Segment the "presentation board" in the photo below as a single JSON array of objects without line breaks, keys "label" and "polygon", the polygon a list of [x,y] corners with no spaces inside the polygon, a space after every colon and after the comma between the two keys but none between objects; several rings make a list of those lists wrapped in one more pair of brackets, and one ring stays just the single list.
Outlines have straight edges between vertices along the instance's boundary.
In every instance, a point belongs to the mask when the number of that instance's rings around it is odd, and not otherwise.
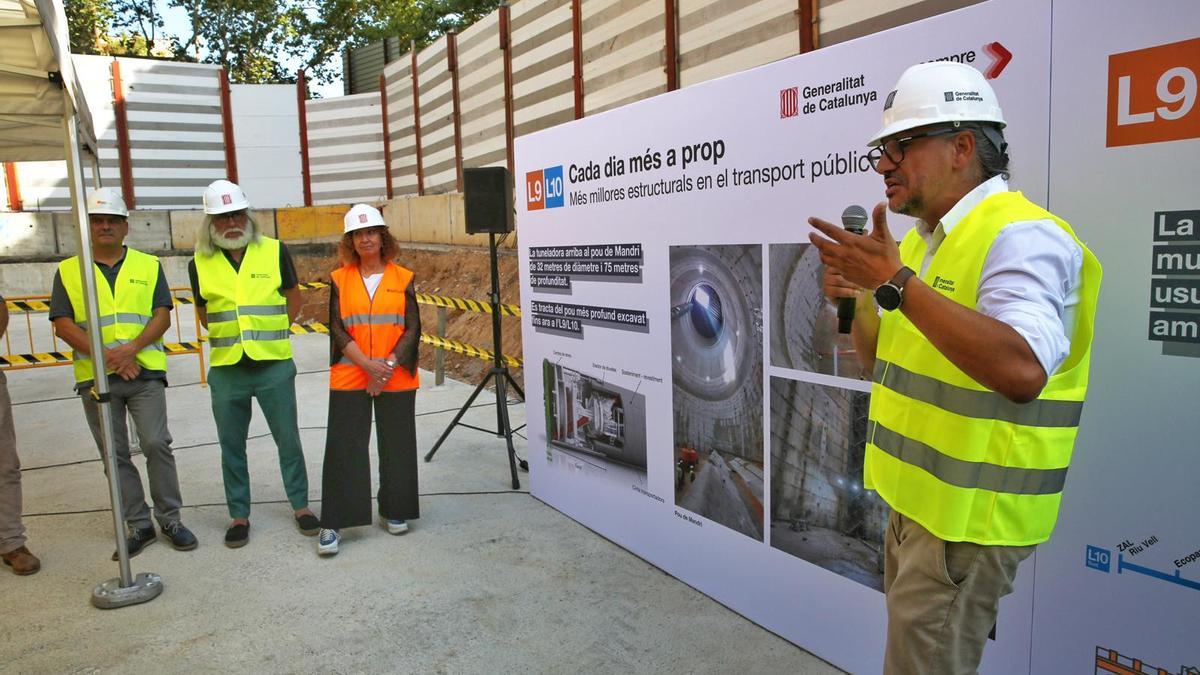
[{"label": "presentation board", "polygon": [[[1079,495],[1127,478],[1127,443],[1115,439],[1137,434],[1128,421],[1157,426],[1154,442],[1177,442],[1200,434],[1195,414],[1197,364],[1175,343],[1145,340],[1151,305],[1149,270],[1120,262],[1136,241],[1149,262],[1150,225],[1158,211],[1195,209],[1196,159],[1162,144],[1159,151],[1186,171],[1159,196],[1143,193],[1129,204],[1129,224],[1098,196],[1138,190],[1113,171],[1100,182],[1089,179],[1110,162],[1144,181],[1141,158],[1113,156],[1073,111],[1104,128],[1108,37],[1099,27],[1116,15],[1117,3],[993,1],[653,98],[517,139],[516,179],[531,489],[533,495],[766,628],[853,673],[881,670],[886,621],[882,591],[882,536],[889,507],[861,482],[869,386],[848,339],[836,332],[836,311],[820,294],[820,261],[808,240],[810,215],[835,222],[851,204],[870,209],[883,198],[882,180],[866,163],[866,142],[879,127],[884,100],[907,65],[939,59],[966,62],[988,75],[1002,103],[1013,160],[1011,186],[1069,220],[1107,266],[1098,333],[1111,326],[1121,337],[1098,339],[1092,373],[1106,394],[1089,393],[1077,461],[1086,468],[1070,473],[1058,537],[1022,564],[1014,592],[1002,601],[995,635],[986,648],[982,673],[1081,672],[1099,662],[1099,648],[1144,650],[1143,658],[1184,659],[1178,633],[1116,645],[1133,626],[1113,620],[1109,636],[1089,633],[1085,623],[1044,599],[1094,593],[1116,582],[1085,566],[1083,541],[1116,554],[1115,546],[1170,531],[1142,524],[1187,504],[1195,514],[1196,492],[1162,497],[1155,516],[1148,500],[1104,502],[1111,494]],[[1172,460],[1192,470],[1173,474],[1183,485],[1198,466],[1194,440],[1172,447],[1156,466],[1169,474]],[[1194,522],[1185,522],[1157,552],[1200,549]],[[1175,396],[1180,431],[1160,424],[1159,394]],[[1157,26],[1171,20],[1155,15],[1127,49],[1156,45]],[[1155,369],[1166,382],[1138,380],[1138,363],[1170,358]],[[1069,57],[1052,48],[1051,25],[1078,45]],[[1090,509],[1110,512],[1137,526],[1119,527],[1093,522]],[[897,239],[913,226],[911,219],[889,213],[889,225]],[[1065,642],[1047,641],[1033,623],[1046,617]],[[1061,61],[1074,61],[1087,78],[1057,75]],[[1075,186],[1058,204],[1054,190],[1063,175]],[[1122,351],[1136,336],[1137,361],[1124,364]],[[1124,378],[1132,378],[1145,395],[1129,401]],[[1191,6],[1179,1],[1161,11],[1196,15]],[[1095,157],[1084,172],[1072,152]],[[1061,144],[1051,134],[1061,125],[1070,129]],[[1126,274],[1133,289],[1110,288]],[[1179,34],[1200,23],[1175,22]],[[1108,241],[1108,231],[1120,227],[1127,233]],[[1177,596],[1194,608],[1197,596]],[[1184,616],[1174,604],[1166,618]]]}]

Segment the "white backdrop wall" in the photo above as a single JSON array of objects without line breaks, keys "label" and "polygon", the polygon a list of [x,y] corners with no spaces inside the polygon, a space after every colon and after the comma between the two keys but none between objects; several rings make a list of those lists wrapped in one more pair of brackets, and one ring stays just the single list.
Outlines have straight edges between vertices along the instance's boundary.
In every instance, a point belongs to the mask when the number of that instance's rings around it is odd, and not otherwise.
[{"label": "white backdrop wall", "polygon": [[[516,174],[532,490],[534,495],[754,621],[851,672],[880,672],[886,615],[871,546],[877,539],[879,499],[861,488],[861,439],[849,444],[869,387],[841,359],[853,358],[832,336],[825,303],[793,303],[783,294],[807,287],[779,276],[778,261],[800,259],[790,270],[812,272],[804,263],[808,215],[834,220],[850,203],[870,207],[882,198],[881,179],[861,162],[866,139],[878,128],[883,101],[907,64],[950,57],[999,74],[992,82],[1003,103],[1013,158],[1013,187],[1072,222],[1106,267],[1088,403],[1056,537],[1022,565],[1013,594],[1004,599],[981,673],[1098,672],[1098,655],[1157,663],[1173,674],[1200,663],[1194,640],[1200,570],[1200,553],[1196,492],[1199,374],[1194,347],[1149,340],[1151,238],[1156,211],[1195,209],[1197,124],[1188,140],[1118,149],[1105,146],[1105,116],[1119,81],[1108,76],[1109,54],[1197,37],[1196,5],[1176,1],[1126,22],[1131,30],[1119,39],[1108,38],[1119,2],[997,0],[661,96],[518,139]],[[778,364],[766,337],[796,311],[818,312],[809,324],[813,343],[826,342],[812,363]],[[820,513],[779,518],[775,503],[799,485],[851,529],[819,526]],[[1169,115],[1185,109],[1193,79],[1178,71],[1164,92]],[[1126,541],[1143,547],[1133,561],[1176,581],[1118,567],[1118,547]],[[1139,83],[1133,113],[1156,109],[1148,98],[1167,63],[1157,54],[1158,72]],[[645,467],[629,462],[626,448],[637,429],[645,432]],[[1111,572],[1087,568],[1088,545],[1110,550]],[[798,443],[811,463],[785,461],[784,445]],[[675,467],[698,449],[696,479]],[[898,238],[912,223],[893,213],[888,220]],[[790,425],[814,430],[797,442]],[[806,478],[778,473],[800,465]],[[634,415],[638,396],[644,397],[644,416]]]},{"label": "white backdrop wall", "polygon": [[270,207],[303,206],[303,186],[299,179],[302,170],[299,149],[299,115],[295,104],[296,88],[291,85],[231,85],[231,107],[235,121],[234,131],[239,183],[253,199],[254,204]]}]

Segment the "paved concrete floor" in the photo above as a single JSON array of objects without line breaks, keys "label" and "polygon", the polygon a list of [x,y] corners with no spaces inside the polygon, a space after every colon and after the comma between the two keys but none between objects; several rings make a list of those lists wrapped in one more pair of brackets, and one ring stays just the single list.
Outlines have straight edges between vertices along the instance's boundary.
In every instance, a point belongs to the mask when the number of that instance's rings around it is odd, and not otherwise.
[{"label": "paved concrete floor", "polygon": [[[200,387],[195,357],[171,357],[168,405],[185,505],[184,521],[201,538],[198,550],[178,553],[160,540],[131,561],[135,570],[162,574],[165,593],[148,604],[107,612],[88,605],[93,585],[117,575],[106,482],[79,405],[70,392],[70,367],[9,372],[21,458],[29,545],[44,561],[40,574],[23,578],[0,572],[5,611],[0,612],[0,670],[7,672],[361,672],[468,673],[655,672],[835,673],[840,671],[750,622],[529,496],[524,472],[522,491],[511,491],[502,441],[471,429],[457,428],[431,464],[421,463],[422,516],[409,534],[394,538],[378,527],[344,530],[342,552],[334,558],[317,558],[314,539],[298,535],[286,505],[271,439],[258,412],[251,427],[252,532],[249,545],[232,551],[220,543],[227,520],[207,388]],[[302,429],[314,507],[317,511],[327,400],[327,338],[320,335],[295,336]],[[470,384],[423,388],[417,399],[419,449],[426,452],[472,389]],[[482,427],[494,424],[494,406],[474,409],[466,419]],[[514,406],[515,424],[523,420],[523,408]]]}]

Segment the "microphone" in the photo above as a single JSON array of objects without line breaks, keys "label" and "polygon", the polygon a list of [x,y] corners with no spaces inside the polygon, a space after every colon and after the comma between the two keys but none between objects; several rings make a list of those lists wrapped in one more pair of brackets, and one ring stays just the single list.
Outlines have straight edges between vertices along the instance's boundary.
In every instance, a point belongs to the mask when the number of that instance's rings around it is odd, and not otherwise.
[{"label": "microphone", "polygon": [[[841,216],[842,224],[847,231],[858,235],[865,235],[865,227],[868,216],[866,210],[860,205],[851,205],[844,210]],[[837,312],[838,320],[838,332],[842,334],[850,334],[855,313],[855,299],[851,297],[839,299]]]}]

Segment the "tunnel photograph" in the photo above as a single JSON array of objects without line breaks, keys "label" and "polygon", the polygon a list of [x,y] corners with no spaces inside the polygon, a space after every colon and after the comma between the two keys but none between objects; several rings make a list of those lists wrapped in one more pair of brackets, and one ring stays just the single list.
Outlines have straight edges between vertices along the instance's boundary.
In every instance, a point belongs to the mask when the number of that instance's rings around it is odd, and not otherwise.
[{"label": "tunnel photograph", "polygon": [[864,374],[849,335],[838,334],[837,307],[826,299],[822,290],[822,266],[817,249],[810,244],[791,243],[769,245],[769,295],[771,323],[770,328],[770,358],[772,366],[863,380]]},{"label": "tunnel photograph", "polygon": [[762,309],[762,246],[756,245],[675,246],[670,248],[670,289],[673,401],[675,502],[678,506],[761,542],[764,538],[764,487]]},{"label": "tunnel photograph", "polygon": [[873,491],[864,489],[862,482],[869,399],[868,393],[772,376],[770,383],[771,469],[770,474],[771,546],[881,592],[883,585],[883,537],[889,513],[886,503]]}]

